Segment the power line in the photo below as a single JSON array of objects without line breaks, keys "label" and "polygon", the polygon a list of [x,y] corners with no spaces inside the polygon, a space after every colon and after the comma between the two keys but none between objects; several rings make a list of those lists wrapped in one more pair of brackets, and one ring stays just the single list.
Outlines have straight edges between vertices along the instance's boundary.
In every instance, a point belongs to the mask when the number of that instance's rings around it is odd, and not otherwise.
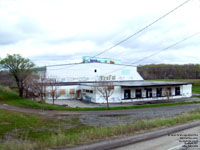
[{"label": "power line", "polygon": [[[168,50],[173,47],[181,43],[183,43],[183,42],[192,38],[195,36],[199,35],[200,33],[200,32],[197,32],[193,34],[175,43],[167,47],[152,54],[145,57],[134,62],[128,65],[132,65],[137,64],[137,63],[149,58],[154,56],[164,51]],[[124,66],[122,67],[121,67],[112,71],[101,75],[102,76],[107,75],[120,70],[125,68],[128,66]],[[97,79],[93,77],[91,79],[90,77],[90,81],[92,79]]]},{"label": "power line", "polygon": [[132,64],[137,64],[137,63],[149,58],[162,52],[168,50],[168,49],[173,47],[191,38],[199,34],[200,34],[200,32],[198,32],[191,35],[192,36],[186,37],[186,38],[171,45],[165,48],[160,51],[154,53],[139,60],[135,62],[131,63]]},{"label": "power line", "polygon": [[[167,47],[152,54],[138,60],[128,65],[130,65],[130,66],[138,63],[139,62],[140,62],[156,55],[164,51],[166,51],[175,46],[181,43],[183,43],[183,42],[192,38],[195,36],[199,35],[200,33],[200,32],[197,32],[193,34],[175,43]],[[128,66],[124,66],[122,67],[121,67],[112,71],[101,75],[102,76],[107,75],[120,70],[125,68]],[[95,77],[91,78],[89,79],[95,79],[93,78]]]},{"label": "power line", "polygon": [[[131,64],[131,65],[136,64],[139,62],[140,62],[153,56],[158,54],[171,48],[183,42],[192,38],[193,37],[198,35],[199,33],[200,35],[200,32],[197,32],[193,34],[175,43],[167,47],[152,54],[147,56],[132,63]],[[110,74],[119,70],[120,70],[127,67],[122,67],[120,68],[119,68],[105,74],[102,75],[105,75]]]},{"label": "power line", "polygon": [[92,57],[94,57],[98,56],[114,48],[128,40],[134,36],[138,34],[151,26],[167,16],[176,10],[184,5],[190,1],[192,0],[186,0],[186,1],[176,7],[162,16],[157,19],[148,25],[139,30],[133,34],[122,40],[109,48],[106,49],[101,52],[100,52],[97,54]]},{"label": "power line", "polygon": [[[151,23],[147,25],[141,29],[137,31],[133,34],[122,40],[109,48],[106,49],[91,57],[96,57],[114,48],[128,40],[134,36],[135,36],[141,32],[145,30],[151,26],[167,16],[175,11],[190,1],[192,0],[187,0],[185,1],[170,11],[160,17]],[[69,68],[73,67],[73,66],[78,64],[79,63],[75,64],[74,65],[65,67],[65,68]],[[61,64],[61,66],[65,65],[63,64]],[[57,70],[61,70],[59,69],[54,69]],[[56,65],[59,66],[59,65],[60,64]],[[64,68],[60,68],[62,69]]]}]

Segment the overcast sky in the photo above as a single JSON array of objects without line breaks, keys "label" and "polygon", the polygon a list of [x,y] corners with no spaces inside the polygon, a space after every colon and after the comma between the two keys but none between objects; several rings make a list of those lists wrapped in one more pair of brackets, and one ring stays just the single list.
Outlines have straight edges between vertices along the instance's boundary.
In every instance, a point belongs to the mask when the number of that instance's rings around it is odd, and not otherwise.
[{"label": "overcast sky", "polygon": [[[8,54],[19,54],[30,59],[39,66],[64,63],[81,62],[83,56],[93,56],[115,44],[141,29],[185,1],[185,0],[132,0],[44,0],[0,0],[0,58],[4,58]],[[187,37],[196,32],[200,32],[200,0],[192,0],[185,5],[144,31],[118,46],[107,52],[99,56],[103,58],[111,58],[120,60],[124,63],[132,63],[153,53],[163,49]],[[200,34],[170,49],[139,63],[140,64],[146,64],[173,63],[177,64],[196,63],[200,63]]]}]

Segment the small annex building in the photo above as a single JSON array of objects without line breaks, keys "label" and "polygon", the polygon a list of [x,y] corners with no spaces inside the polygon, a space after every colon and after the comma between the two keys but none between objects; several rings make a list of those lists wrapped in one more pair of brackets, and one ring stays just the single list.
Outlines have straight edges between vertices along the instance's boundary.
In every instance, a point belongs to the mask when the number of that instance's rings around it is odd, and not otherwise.
[{"label": "small annex building", "polygon": [[59,98],[64,100],[69,99],[76,99],[83,100],[95,103],[106,103],[106,101],[102,94],[98,91],[98,87],[102,86],[102,83],[112,87],[113,92],[109,99],[109,103],[114,103],[129,102],[140,101],[159,100],[172,99],[187,98],[192,96],[192,84],[187,82],[174,82],[156,81],[152,81],[144,80],[137,71],[137,66],[127,65],[121,64],[120,61],[110,59],[106,59],[90,57],[83,57],[83,63],[47,66],[45,70],[47,77],[53,78],[57,78],[59,82],[54,86],[58,86],[59,91],[60,95]]}]

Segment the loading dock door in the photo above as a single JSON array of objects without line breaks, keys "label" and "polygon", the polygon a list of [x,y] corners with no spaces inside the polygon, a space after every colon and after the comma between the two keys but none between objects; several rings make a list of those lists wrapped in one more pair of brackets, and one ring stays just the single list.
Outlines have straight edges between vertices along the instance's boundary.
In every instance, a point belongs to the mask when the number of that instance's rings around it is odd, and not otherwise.
[{"label": "loading dock door", "polygon": [[136,98],[141,98],[142,96],[142,90],[140,89],[136,89]]},{"label": "loading dock door", "polygon": [[146,90],[146,98],[149,98],[150,97],[151,99],[152,95],[152,89],[148,88]]},{"label": "loading dock door", "polygon": [[81,99],[81,90],[77,90],[76,93],[77,99]]},{"label": "loading dock door", "polygon": [[124,99],[130,99],[131,97],[131,91],[129,89],[125,89],[127,90],[124,90]]},{"label": "loading dock door", "polygon": [[180,87],[175,87],[175,93],[176,97],[178,95],[180,95]]}]

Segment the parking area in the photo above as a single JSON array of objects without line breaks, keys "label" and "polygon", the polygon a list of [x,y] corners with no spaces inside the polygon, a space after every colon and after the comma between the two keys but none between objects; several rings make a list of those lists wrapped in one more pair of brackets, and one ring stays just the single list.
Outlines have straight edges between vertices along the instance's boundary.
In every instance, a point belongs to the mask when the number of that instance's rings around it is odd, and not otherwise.
[{"label": "parking area", "polygon": [[[59,100],[61,99],[57,100],[55,100],[54,103],[57,105],[62,105],[72,107],[102,107],[102,106],[101,104],[97,104],[93,103],[85,102],[79,100],[73,99],[66,99],[68,100],[64,99]],[[53,101],[48,99],[47,101],[46,99],[46,103],[50,104],[54,104],[53,103]]]},{"label": "parking area", "polygon": [[[85,101],[78,100],[74,99],[59,99],[54,101],[55,105],[62,105],[72,107],[106,107],[106,104],[101,104],[93,103]],[[200,101],[200,98],[185,98],[183,99],[177,99],[167,101],[165,100],[160,101],[162,100],[156,101],[157,100],[151,101],[145,101],[139,102],[141,101],[136,102],[122,103],[109,103],[110,107],[123,106],[137,105],[148,104],[162,103],[179,102],[185,102]],[[46,103],[51,104],[53,103],[53,101],[48,99],[47,101],[46,99]]]}]

